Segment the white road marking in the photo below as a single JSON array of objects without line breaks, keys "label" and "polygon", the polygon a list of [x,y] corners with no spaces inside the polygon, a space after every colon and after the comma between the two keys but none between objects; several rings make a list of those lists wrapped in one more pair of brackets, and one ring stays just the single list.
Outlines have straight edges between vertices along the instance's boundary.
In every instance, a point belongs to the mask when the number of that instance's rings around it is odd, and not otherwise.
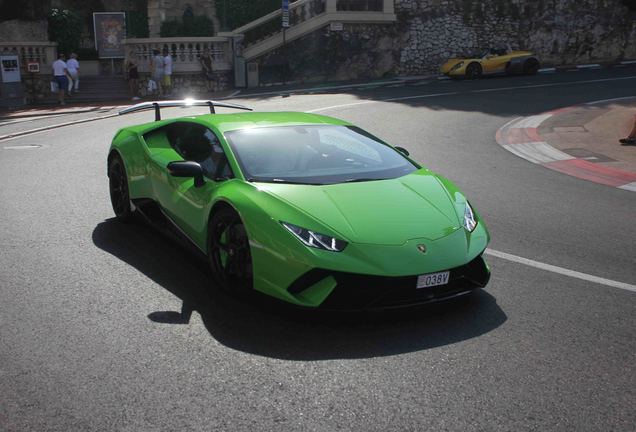
[{"label": "white road marking", "polygon": [[552,113],[545,113],[547,114],[536,115],[527,117],[522,120],[514,125],[509,128],[511,129],[538,128],[542,123],[553,115]]},{"label": "white road marking", "polygon": [[596,69],[601,68],[601,65],[599,64],[586,64],[582,65],[577,65],[576,67],[579,69]]},{"label": "white road marking", "polygon": [[636,96],[628,96],[624,97],[615,98],[600,100],[586,103],[586,105],[592,105],[599,104],[607,102],[611,102],[616,101],[629,99],[636,98]]},{"label": "white road marking", "polygon": [[538,73],[552,73],[556,72],[556,68],[552,67],[553,68],[543,68],[538,70]]},{"label": "white road marking", "polygon": [[604,278],[564,268],[540,262],[488,248],[485,252],[485,254],[510,261],[547,271],[599,284],[634,292],[636,292],[636,285],[626,283]]},{"label": "white road marking", "polygon": [[636,64],[636,60],[631,60],[629,61],[621,61],[620,63],[621,65],[625,65]]},{"label": "white road marking", "polygon": [[545,142],[530,142],[526,143],[512,144],[503,145],[503,147],[512,153],[535,164],[543,164],[561,160],[566,160],[575,159],[574,157],[563,152],[551,146]]},{"label": "white road marking", "polygon": [[[584,84],[602,82],[627,80],[636,78],[636,76],[626,76],[628,77],[608,78],[604,79],[584,80],[556,83],[550,83],[544,84],[493,88],[489,89],[475,90],[464,92],[464,94],[494,92],[512,90],[553,87],[571,85]],[[388,102],[426,98],[461,94],[461,92],[445,92],[447,93],[428,94],[376,100],[374,100],[329,106],[308,111],[306,112],[313,113],[339,108],[375,103]]]},{"label": "white road marking", "polygon": [[618,188],[622,189],[636,192],[636,182],[632,182],[621,186]]}]

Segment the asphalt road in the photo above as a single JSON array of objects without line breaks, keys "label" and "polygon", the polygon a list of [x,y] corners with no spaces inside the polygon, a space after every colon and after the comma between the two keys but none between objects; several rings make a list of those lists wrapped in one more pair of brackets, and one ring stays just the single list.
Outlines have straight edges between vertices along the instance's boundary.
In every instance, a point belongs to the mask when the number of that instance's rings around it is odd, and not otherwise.
[{"label": "asphalt road", "polygon": [[[144,225],[122,226],[111,217],[105,159],[112,135],[119,127],[150,120],[152,113],[141,113],[56,129],[0,143],[0,431],[280,430],[323,431],[474,431],[511,430],[632,431],[636,428],[636,293],[488,256],[493,276],[486,290],[466,299],[436,305],[411,313],[313,317],[289,316],[232,298],[211,289],[207,267]],[[520,159],[495,143],[495,131],[511,119],[578,103],[631,95],[636,91],[636,69],[621,69],[460,82],[434,82],[411,86],[285,97],[266,96],[237,100],[258,110],[313,110],[349,120],[396,145],[404,146],[422,163],[458,183],[487,222],[493,238],[490,248],[552,265],[630,284],[636,284],[636,194],[572,178]],[[180,319],[180,311],[192,311],[189,320]],[[172,116],[197,111],[174,109]]]}]

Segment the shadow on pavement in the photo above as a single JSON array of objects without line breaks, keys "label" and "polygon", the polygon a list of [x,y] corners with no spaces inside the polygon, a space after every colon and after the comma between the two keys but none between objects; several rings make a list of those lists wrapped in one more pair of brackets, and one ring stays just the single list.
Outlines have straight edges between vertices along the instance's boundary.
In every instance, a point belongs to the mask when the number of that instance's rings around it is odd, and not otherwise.
[{"label": "shadow on pavement", "polygon": [[336,314],[290,311],[286,308],[271,308],[268,303],[263,304],[260,298],[242,299],[227,295],[212,287],[211,275],[205,263],[153,229],[142,224],[122,224],[113,218],[100,223],[93,231],[92,238],[95,245],[137,269],[182,300],[182,311],[157,311],[149,314],[148,318],[159,324],[187,324],[193,311],[199,313],[206,328],[215,339],[229,348],[267,357],[291,360],[316,360],[377,357],[406,353],[450,344],[477,337],[498,327],[506,321],[507,317],[497,304],[495,298],[483,290],[460,299],[413,310],[396,312]]}]

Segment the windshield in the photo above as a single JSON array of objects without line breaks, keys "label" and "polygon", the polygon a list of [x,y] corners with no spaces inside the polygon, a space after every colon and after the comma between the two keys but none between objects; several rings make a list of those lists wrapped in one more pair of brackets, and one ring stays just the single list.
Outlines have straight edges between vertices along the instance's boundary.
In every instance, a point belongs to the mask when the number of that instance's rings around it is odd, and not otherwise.
[{"label": "windshield", "polygon": [[385,143],[356,127],[327,125],[268,127],[236,130],[225,134],[246,179],[252,181],[310,184],[318,185],[360,181],[369,181],[401,177],[419,168]]}]

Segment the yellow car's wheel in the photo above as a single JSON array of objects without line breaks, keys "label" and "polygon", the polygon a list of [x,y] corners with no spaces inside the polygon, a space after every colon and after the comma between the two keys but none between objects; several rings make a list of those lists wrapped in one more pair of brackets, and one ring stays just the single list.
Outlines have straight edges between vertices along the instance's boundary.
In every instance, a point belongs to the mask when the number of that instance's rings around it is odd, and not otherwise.
[{"label": "yellow car's wheel", "polygon": [[482,74],[482,68],[480,64],[476,63],[472,63],[467,66],[466,71],[466,78],[470,79],[474,79],[479,78]]},{"label": "yellow car's wheel", "polygon": [[529,58],[531,59],[526,60],[524,64],[523,69],[524,74],[531,75],[533,75],[537,73],[540,68],[540,65],[538,60],[534,58]]}]

